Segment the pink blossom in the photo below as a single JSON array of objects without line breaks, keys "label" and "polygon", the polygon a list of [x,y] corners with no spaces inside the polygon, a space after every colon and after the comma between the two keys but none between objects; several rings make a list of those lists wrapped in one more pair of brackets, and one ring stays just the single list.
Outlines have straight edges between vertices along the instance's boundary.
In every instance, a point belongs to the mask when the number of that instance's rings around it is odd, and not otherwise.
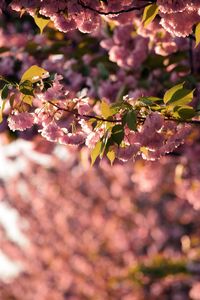
[{"label": "pink blossom", "polygon": [[14,112],[16,113],[10,115],[8,119],[8,125],[11,130],[14,131],[16,130],[23,131],[28,128],[32,127],[34,122],[34,118],[33,115],[27,112],[21,112],[23,113],[18,112]]},{"label": "pink blossom", "polygon": [[50,123],[41,130],[40,131],[42,136],[49,141],[54,142],[58,142],[59,140],[64,134],[63,130],[54,122],[52,122]]}]

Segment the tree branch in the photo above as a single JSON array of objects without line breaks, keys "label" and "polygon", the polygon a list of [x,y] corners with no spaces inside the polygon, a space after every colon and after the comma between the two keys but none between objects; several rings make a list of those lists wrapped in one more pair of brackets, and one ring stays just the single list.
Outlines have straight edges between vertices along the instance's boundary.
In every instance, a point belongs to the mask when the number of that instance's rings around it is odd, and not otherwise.
[{"label": "tree branch", "polygon": [[[55,107],[59,110],[61,110],[69,113],[72,114],[77,117],[90,119],[92,118],[97,120],[98,121],[108,122],[113,123],[122,123],[122,119],[108,119],[97,116],[91,115],[82,115],[75,111],[76,110],[72,110],[65,108],[63,108],[56,104],[51,101],[48,101],[51,105]],[[179,123],[184,123],[196,125],[200,125],[200,120],[181,120],[170,118],[165,118],[166,121],[171,121]],[[145,117],[137,116],[137,120],[138,119],[142,121],[145,121],[146,118]]]},{"label": "tree branch", "polygon": [[82,8],[90,10],[97,13],[98,14],[107,16],[105,15],[114,15],[123,13],[127,13],[133,11],[139,10],[144,8],[149,5],[155,2],[157,1],[151,0],[153,1],[148,1],[147,3],[143,5],[138,7],[134,6],[126,9],[118,10],[120,11],[114,11],[116,12],[112,11],[106,12],[98,10],[85,4],[82,0],[78,0],[78,3]]}]

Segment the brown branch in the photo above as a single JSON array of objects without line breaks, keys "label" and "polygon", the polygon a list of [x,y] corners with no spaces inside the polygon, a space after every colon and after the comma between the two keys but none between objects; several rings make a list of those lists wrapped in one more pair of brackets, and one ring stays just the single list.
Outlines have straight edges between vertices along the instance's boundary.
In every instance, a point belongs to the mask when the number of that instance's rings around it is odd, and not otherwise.
[{"label": "brown branch", "polygon": [[[76,110],[72,110],[65,108],[63,108],[56,104],[51,101],[48,101],[51,105],[55,107],[59,110],[61,110],[69,113],[72,114],[77,117],[90,119],[92,118],[97,120],[98,121],[108,122],[113,123],[122,123],[122,119],[108,119],[97,116],[91,115],[82,115],[75,111]],[[172,118],[165,118],[166,121],[171,121],[179,123],[185,123],[189,124],[200,125],[200,120],[180,120]],[[142,121],[145,121],[146,118],[145,117],[137,116],[137,120],[138,119]]]},{"label": "brown branch", "polygon": [[84,114],[82,115],[75,111],[76,110],[72,110],[65,108],[63,108],[59,106],[51,101],[48,101],[48,103],[49,103],[53,106],[59,109],[60,110],[70,113],[77,117],[84,118],[88,118],[88,119],[92,118],[98,120],[98,121],[109,122],[114,123],[121,122],[121,118],[120,120],[112,119],[107,119],[96,116],[90,115],[84,115]]},{"label": "brown branch", "polygon": [[107,12],[101,11],[92,7],[89,7],[91,6],[85,4],[82,0],[78,0],[78,3],[82,8],[90,10],[97,13],[97,14],[104,15],[114,15],[123,13],[127,13],[133,11],[139,10],[144,8],[149,5],[155,2],[157,1],[149,1],[145,4],[141,6],[137,7],[136,6],[125,9],[124,9],[117,11],[111,11]]}]

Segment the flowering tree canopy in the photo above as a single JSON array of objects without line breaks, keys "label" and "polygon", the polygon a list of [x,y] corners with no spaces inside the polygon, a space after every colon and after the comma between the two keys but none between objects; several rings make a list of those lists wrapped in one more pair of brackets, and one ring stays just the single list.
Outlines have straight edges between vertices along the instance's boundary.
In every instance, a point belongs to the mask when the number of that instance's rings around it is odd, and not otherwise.
[{"label": "flowering tree canopy", "polygon": [[92,165],[98,157],[107,157],[111,163],[116,159],[124,161],[140,156],[148,160],[155,160],[175,150],[184,140],[192,135],[193,129],[199,125],[199,61],[200,49],[198,45],[200,41],[200,2],[196,0],[184,1],[142,0],[126,0],[120,1],[104,0],[61,0],[41,1],[14,0],[12,1],[1,1],[1,48],[0,69],[1,107],[0,120],[5,128],[7,121],[10,131],[17,131],[17,136],[22,131],[27,130],[27,135],[39,133],[46,139],[51,142],[69,145],[85,145],[90,149]]}]

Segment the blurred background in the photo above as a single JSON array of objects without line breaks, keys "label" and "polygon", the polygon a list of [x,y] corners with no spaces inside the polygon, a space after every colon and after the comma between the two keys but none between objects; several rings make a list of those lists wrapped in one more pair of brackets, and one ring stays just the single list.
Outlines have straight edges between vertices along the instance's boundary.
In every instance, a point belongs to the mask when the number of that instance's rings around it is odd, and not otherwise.
[{"label": "blurred background", "polygon": [[[90,167],[89,154],[85,148],[79,151],[72,147],[60,146],[52,147],[52,144],[37,137],[33,143],[26,140],[19,139],[11,143],[5,134],[1,134],[0,203],[0,300],[13,299],[19,300],[68,299],[122,299],[127,300],[138,299],[199,299],[200,253],[199,222],[199,177],[187,178],[186,173],[196,171],[200,148],[188,145],[184,156],[173,155],[165,157],[158,162],[145,162],[141,160],[125,164],[115,163],[112,167],[105,160],[95,167]],[[50,146],[53,150],[49,154]]]}]

